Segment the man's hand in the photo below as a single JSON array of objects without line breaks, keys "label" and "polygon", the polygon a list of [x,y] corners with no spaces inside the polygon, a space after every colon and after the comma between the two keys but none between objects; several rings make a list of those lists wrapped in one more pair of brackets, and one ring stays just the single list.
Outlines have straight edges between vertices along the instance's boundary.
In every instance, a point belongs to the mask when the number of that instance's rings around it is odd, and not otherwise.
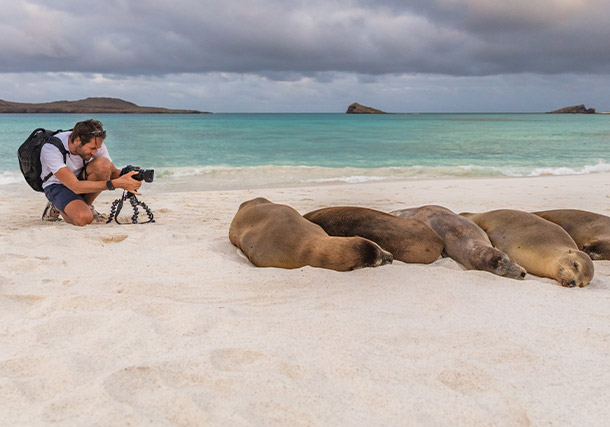
[{"label": "man's hand", "polygon": [[115,188],[120,188],[137,195],[141,195],[137,191],[143,182],[136,180],[131,177],[140,172],[138,171],[131,171],[113,180],[112,181]]}]

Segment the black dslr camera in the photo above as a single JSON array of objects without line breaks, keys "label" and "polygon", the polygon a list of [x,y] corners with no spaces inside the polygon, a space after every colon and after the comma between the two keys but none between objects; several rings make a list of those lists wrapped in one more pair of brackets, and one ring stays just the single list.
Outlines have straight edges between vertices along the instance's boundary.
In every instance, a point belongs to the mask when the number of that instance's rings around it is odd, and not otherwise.
[{"label": "black dslr camera", "polygon": [[132,178],[139,181],[144,181],[149,183],[153,182],[154,176],[154,169],[142,169],[139,167],[131,165],[126,165],[121,171],[121,176],[132,171],[138,171],[138,173],[134,174]]}]

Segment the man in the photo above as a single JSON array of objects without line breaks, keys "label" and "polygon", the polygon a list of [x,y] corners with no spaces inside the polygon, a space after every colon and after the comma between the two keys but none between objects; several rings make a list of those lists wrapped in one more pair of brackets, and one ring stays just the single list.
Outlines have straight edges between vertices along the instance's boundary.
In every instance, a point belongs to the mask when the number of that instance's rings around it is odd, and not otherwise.
[{"label": "man", "polygon": [[91,119],[77,123],[72,131],[62,132],[55,135],[62,142],[68,153],[65,162],[62,154],[58,148],[51,144],[45,144],[42,148],[40,156],[42,168],[41,179],[52,173],[51,177],[43,183],[43,189],[49,202],[43,214],[43,220],[50,221],[60,220],[59,214],[70,224],[81,226],[89,224],[94,221],[105,222],[105,218],[93,209],[93,202],[103,190],[113,190],[118,187],[135,194],[141,185],[141,181],[134,180],[132,176],[138,172],[133,171],[120,176],[121,171],[115,167],[110,158],[106,147],[103,142],[106,136],[106,132],[99,121]]}]

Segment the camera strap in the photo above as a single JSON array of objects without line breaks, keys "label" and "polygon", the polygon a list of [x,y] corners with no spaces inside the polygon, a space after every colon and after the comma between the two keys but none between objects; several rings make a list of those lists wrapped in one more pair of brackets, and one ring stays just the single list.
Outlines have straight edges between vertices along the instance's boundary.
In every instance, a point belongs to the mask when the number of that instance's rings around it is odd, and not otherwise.
[{"label": "camera strap", "polygon": [[[122,209],[124,201],[129,200],[133,208],[132,224],[143,224],[155,222],[153,214],[149,207],[143,202],[139,201],[135,195],[130,192],[124,191],[122,197],[118,198],[112,203],[111,210],[109,218],[106,223],[110,223],[114,219],[117,224],[127,224],[119,222],[118,217],[119,214]],[[144,222],[138,222],[138,218],[139,214],[138,206],[140,206],[147,212],[148,220]]]}]

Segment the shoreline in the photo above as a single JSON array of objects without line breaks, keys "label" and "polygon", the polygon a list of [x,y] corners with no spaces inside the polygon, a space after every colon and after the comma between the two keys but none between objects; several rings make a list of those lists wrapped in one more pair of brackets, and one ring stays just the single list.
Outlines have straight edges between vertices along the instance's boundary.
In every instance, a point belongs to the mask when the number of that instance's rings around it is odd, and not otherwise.
[{"label": "shoreline", "polygon": [[[610,165],[600,160],[596,165],[586,165],[579,171],[564,167],[550,168],[536,168],[531,174],[517,173],[503,173],[497,168],[478,167],[474,166],[429,168],[418,166],[402,168],[393,167],[381,168],[355,168],[351,167],[335,168],[304,166],[253,166],[235,167],[225,166],[181,168],[155,168],[155,183],[144,183],[144,189],[154,194],[172,192],[225,191],[237,191],[247,189],[263,191],[267,189],[322,187],[338,185],[385,184],[400,182],[412,182],[490,179],[519,179],[582,176],[597,176],[601,179],[610,175]],[[27,194],[30,190],[19,171],[11,171],[0,174],[0,193],[15,194]],[[443,169],[449,169],[454,173],[442,174]]]},{"label": "shoreline", "polygon": [[[552,280],[529,275],[522,282],[478,271],[467,271],[449,258],[427,265],[400,263],[343,273],[308,267],[292,270],[254,267],[228,240],[229,225],[241,202],[260,196],[295,208],[302,214],[325,206],[354,205],[386,211],[427,204],[440,204],[458,212],[506,208],[531,210],[573,207],[610,215],[610,173],[565,176],[434,179],[256,189],[165,192],[146,184],[140,197],[155,212],[155,225],[93,225],[82,228],[39,221],[46,199],[26,186],[0,194],[0,394],[7,410],[0,412],[0,424],[103,424],[324,425],[445,425],[457,423],[464,425],[602,425],[609,417],[610,381],[608,343],[610,335],[610,261],[595,261],[595,277],[589,286],[581,289],[562,288]],[[104,213],[121,193],[104,191],[95,206]]]}]

